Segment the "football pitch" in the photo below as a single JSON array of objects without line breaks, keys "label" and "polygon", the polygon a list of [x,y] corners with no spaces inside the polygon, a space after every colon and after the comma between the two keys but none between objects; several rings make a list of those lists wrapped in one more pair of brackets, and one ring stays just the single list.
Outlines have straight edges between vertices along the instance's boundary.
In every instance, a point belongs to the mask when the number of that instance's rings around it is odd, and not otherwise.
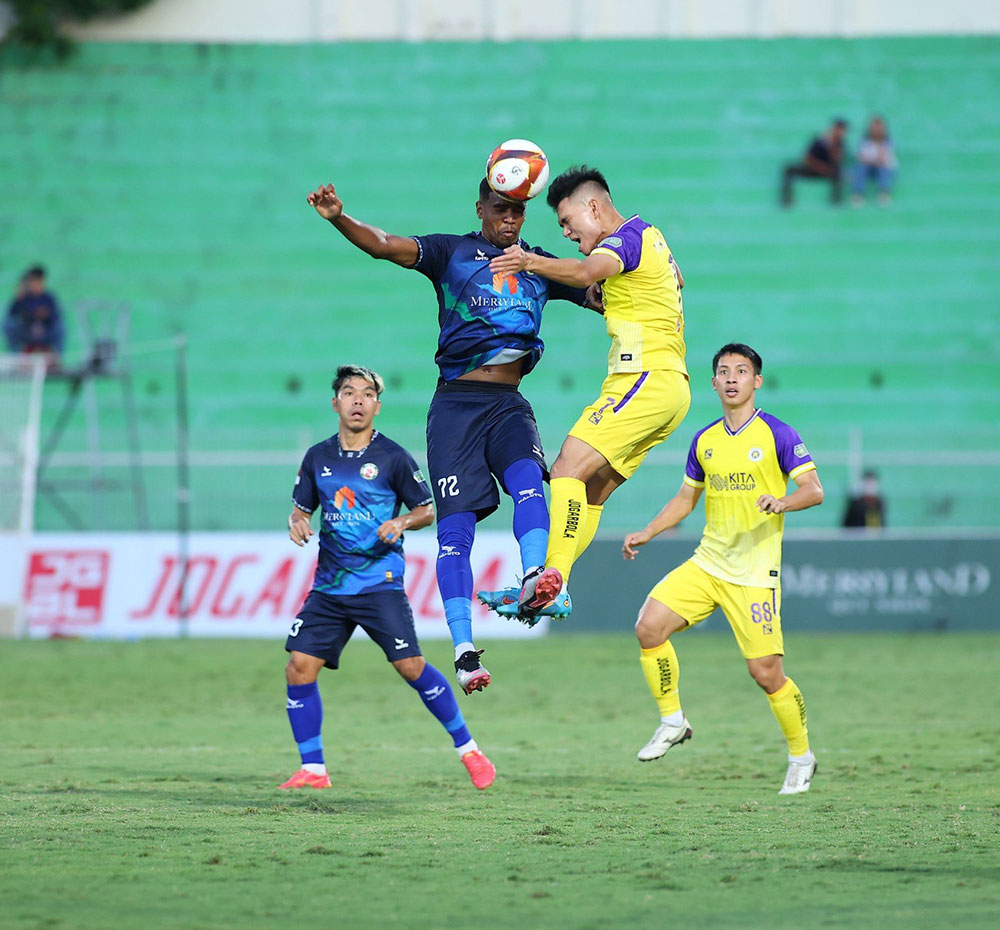
[{"label": "football pitch", "polygon": [[[331,791],[278,792],[298,760],[286,721],[281,643],[214,641],[115,643],[9,642],[2,645],[0,925],[14,928],[421,928],[611,928],[996,927],[1000,916],[1000,637],[985,635],[790,635],[787,668],[805,693],[819,770],[808,795],[779,797],[786,762],[779,730],[729,636],[698,631],[678,638],[682,697],[695,737],[655,763],[639,764],[634,756],[658,722],[629,635],[555,635],[534,642],[490,642],[484,660],[495,678],[489,691],[460,699],[473,733],[498,766],[498,780],[488,792],[475,792],[440,727],[370,643],[352,643],[340,671],[321,675]],[[450,675],[450,647],[430,641],[427,657]]]}]

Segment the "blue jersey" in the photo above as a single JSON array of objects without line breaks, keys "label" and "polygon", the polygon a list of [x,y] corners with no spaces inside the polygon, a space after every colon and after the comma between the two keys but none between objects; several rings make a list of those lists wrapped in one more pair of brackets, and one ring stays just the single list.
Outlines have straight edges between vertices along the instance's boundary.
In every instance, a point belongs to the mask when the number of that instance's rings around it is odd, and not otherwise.
[{"label": "blue jersey", "polygon": [[376,431],[367,447],[358,451],[342,449],[337,435],[311,447],[304,456],[293,494],[294,505],[308,514],[322,508],[322,519],[319,536],[319,557],[312,590],[334,595],[348,595],[403,588],[405,562],[401,538],[394,543],[385,543],[378,538],[377,531],[383,522],[398,516],[402,502],[410,509],[431,503],[432,495],[413,457],[399,445]]},{"label": "blue jersey", "polygon": [[[489,260],[503,253],[503,249],[490,243],[479,231],[463,235],[438,234],[413,237],[420,248],[414,268],[432,280],[438,297],[440,334],[435,360],[445,381],[453,380],[499,356],[498,362],[515,360],[518,352],[524,354],[523,374],[530,372],[540,359],[545,346],[539,336],[542,308],[548,299],[564,299],[583,305],[586,289],[572,288],[527,272],[510,275],[493,274],[489,268]],[[554,257],[538,247],[533,249],[519,239],[521,248],[548,257]]]}]

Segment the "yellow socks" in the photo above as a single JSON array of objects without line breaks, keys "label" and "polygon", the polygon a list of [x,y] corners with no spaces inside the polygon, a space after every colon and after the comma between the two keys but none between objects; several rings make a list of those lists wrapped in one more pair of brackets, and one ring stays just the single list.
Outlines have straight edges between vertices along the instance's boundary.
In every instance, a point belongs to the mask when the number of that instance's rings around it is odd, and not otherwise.
[{"label": "yellow socks", "polygon": [[579,542],[586,537],[586,528],[588,520],[588,509],[585,483],[578,479],[567,477],[551,479],[550,522],[548,545],[545,562],[546,567],[555,567],[561,572],[564,582],[568,580],[577,552]]},{"label": "yellow socks", "polygon": [[678,687],[679,679],[679,666],[676,652],[668,639],[659,646],[648,649],[640,648],[640,663],[650,689],[659,709],[661,717],[667,717],[681,709]]},{"label": "yellow socks", "polygon": [[603,505],[593,505],[587,504],[587,517],[583,528],[578,535],[577,545],[575,553],[575,559],[578,560],[588,547],[596,535],[603,510]]},{"label": "yellow socks", "polygon": [[809,748],[806,711],[803,696],[794,681],[788,678],[783,686],[778,691],[767,695],[771,708],[787,740],[790,756],[802,756],[809,752]]}]

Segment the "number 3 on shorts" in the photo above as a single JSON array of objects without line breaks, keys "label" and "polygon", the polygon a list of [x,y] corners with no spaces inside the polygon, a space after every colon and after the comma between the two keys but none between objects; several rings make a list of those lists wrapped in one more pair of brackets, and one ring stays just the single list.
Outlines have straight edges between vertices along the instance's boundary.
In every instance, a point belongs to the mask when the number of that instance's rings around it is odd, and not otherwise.
[{"label": "number 3 on shorts", "polygon": [[440,495],[442,498],[448,496],[458,496],[460,492],[457,481],[457,475],[450,475],[437,480],[440,490]]},{"label": "number 3 on shorts", "polygon": [[293,622],[289,631],[289,636],[292,637],[298,636],[297,635],[300,630],[303,623],[302,619],[297,618]]}]

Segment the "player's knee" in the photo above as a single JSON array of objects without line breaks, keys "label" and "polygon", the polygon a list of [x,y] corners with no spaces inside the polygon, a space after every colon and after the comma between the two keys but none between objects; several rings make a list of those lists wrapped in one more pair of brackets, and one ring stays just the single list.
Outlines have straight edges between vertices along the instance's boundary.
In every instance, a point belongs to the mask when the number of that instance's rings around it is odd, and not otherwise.
[{"label": "player's knee", "polygon": [[786,679],[781,664],[763,663],[748,663],[748,672],[758,686],[762,688],[767,694],[772,694],[782,687]]},{"label": "player's knee", "polygon": [[645,613],[641,611],[635,625],[635,630],[640,646],[645,649],[650,649],[663,644],[669,637],[669,632],[664,624],[655,621]]},{"label": "player's knee", "polygon": [[293,655],[289,659],[285,667],[286,682],[291,685],[296,685],[309,684],[316,680],[317,676],[313,670],[304,662]]},{"label": "player's knee", "polygon": [[394,661],[392,664],[400,675],[407,681],[411,682],[420,677],[426,665],[426,661],[423,656],[414,656]]}]

